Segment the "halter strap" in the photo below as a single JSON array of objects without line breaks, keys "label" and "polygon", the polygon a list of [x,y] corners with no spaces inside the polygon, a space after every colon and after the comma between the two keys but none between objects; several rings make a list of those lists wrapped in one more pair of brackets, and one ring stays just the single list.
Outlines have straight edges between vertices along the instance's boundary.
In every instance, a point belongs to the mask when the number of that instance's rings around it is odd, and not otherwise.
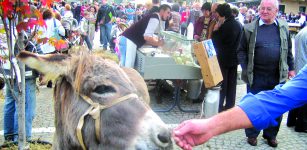
[{"label": "halter strap", "polygon": [[90,106],[86,111],[80,118],[77,127],[77,138],[83,150],[86,150],[82,134],[82,128],[84,124],[84,122],[85,116],[90,115],[95,121],[95,130],[96,138],[100,143],[100,114],[101,110],[112,107],[113,106],[119,103],[129,99],[132,98],[137,98],[139,97],[135,94],[133,93],[116,99],[111,102],[110,104],[102,105],[98,103],[94,103],[92,100],[92,99],[85,95],[81,94],[80,95],[84,101],[91,105]]}]

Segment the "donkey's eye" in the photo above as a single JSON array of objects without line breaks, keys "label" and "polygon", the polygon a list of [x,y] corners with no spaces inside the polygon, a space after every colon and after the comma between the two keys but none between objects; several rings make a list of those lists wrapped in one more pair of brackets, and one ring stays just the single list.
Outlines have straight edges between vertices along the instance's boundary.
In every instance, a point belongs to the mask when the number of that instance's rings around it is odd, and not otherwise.
[{"label": "donkey's eye", "polygon": [[110,86],[102,85],[100,85],[98,86],[92,91],[98,94],[112,93],[116,92],[114,88]]}]

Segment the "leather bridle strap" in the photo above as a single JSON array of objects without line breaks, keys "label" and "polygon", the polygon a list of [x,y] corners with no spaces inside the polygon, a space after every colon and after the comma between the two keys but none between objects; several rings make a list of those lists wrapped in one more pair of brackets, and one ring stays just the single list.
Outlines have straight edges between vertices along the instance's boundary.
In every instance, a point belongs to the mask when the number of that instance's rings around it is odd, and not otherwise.
[{"label": "leather bridle strap", "polygon": [[82,132],[82,128],[84,124],[84,122],[85,116],[89,115],[93,116],[92,117],[95,121],[95,132],[97,140],[100,142],[100,114],[101,110],[109,108],[119,103],[129,99],[132,98],[138,98],[138,96],[136,94],[132,93],[114,100],[109,104],[103,105],[98,104],[100,103],[94,103],[92,100],[92,99],[85,95],[81,94],[80,95],[84,101],[91,105],[90,106],[86,111],[80,118],[77,127],[77,138],[79,142],[83,149],[83,150],[87,150],[86,149],[83,139]]}]

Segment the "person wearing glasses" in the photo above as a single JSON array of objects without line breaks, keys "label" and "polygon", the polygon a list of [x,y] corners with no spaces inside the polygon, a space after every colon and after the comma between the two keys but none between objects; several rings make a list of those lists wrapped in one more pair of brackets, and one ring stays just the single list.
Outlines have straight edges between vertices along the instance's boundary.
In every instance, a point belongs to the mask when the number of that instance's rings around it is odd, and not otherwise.
[{"label": "person wearing glasses", "polygon": [[[238,60],[242,68],[242,78],[247,84],[247,92],[249,93],[256,94],[265,90],[272,90],[277,85],[285,82],[287,78],[291,78],[295,76],[293,56],[291,50],[292,46],[287,23],[283,20],[277,19],[279,4],[278,0],[262,0],[259,7],[259,19],[256,20],[244,26],[244,31],[238,52]],[[267,140],[268,144],[272,147],[277,147],[278,144],[276,139],[279,129],[282,116],[276,117],[278,125],[274,127],[270,127],[263,130],[263,138]],[[255,146],[257,145],[257,138],[260,132],[260,131],[254,128],[249,128],[245,130],[247,138],[248,137],[247,141],[250,145]]]}]

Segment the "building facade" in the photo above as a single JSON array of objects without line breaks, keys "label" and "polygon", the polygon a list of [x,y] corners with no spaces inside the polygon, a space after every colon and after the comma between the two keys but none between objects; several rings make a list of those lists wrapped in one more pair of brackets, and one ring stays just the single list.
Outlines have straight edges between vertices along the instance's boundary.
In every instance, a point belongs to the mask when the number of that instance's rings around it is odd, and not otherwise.
[{"label": "building facade", "polygon": [[299,12],[305,12],[306,14],[307,0],[281,0],[280,3],[279,10],[285,13],[289,14],[291,12],[295,14],[297,14]]}]

